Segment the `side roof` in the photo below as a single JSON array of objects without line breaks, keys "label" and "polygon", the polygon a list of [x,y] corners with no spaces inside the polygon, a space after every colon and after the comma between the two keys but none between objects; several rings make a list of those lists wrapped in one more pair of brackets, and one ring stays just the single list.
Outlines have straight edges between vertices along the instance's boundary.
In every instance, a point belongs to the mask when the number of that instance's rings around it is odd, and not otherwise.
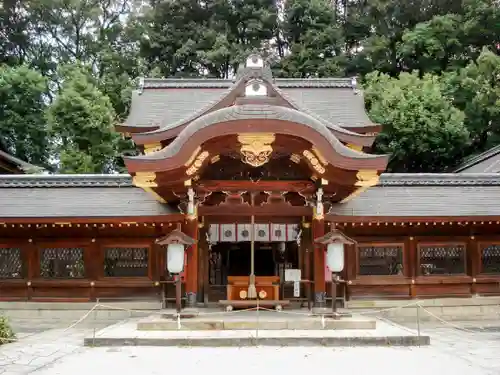
[{"label": "side roof", "polygon": [[18,173],[23,173],[31,170],[42,169],[37,167],[9,154],[4,146],[0,140],[0,174],[5,173],[11,173],[9,174]]},{"label": "side roof", "polygon": [[109,218],[155,216],[161,216],[179,213],[167,205],[157,201],[142,189],[134,187],[130,175],[0,175],[0,219],[11,219],[72,218]]},{"label": "side roof", "polygon": [[445,217],[492,216],[500,217],[500,174],[461,174],[449,173],[447,174],[382,174],[378,185],[369,189],[350,201],[334,205],[328,213],[333,216],[352,217],[418,217]]},{"label": "side roof", "polygon": [[500,144],[478,155],[468,159],[455,170],[456,173],[460,172],[475,173],[500,173]]},{"label": "side roof", "polygon": [[[179,211],[157,201],[150,195],[139,188],[134,187],[130,175],[1,175],[0,180],[0,219],[11,219],[30,218],[34,220],[44,218],[93,218],[162,216],[175,214]],[[500,217],[500,174],[448,174],[382,174],[379,184],[346,203],[335,204],[329,211],[330,218],[390,218],[475,217]]]}]

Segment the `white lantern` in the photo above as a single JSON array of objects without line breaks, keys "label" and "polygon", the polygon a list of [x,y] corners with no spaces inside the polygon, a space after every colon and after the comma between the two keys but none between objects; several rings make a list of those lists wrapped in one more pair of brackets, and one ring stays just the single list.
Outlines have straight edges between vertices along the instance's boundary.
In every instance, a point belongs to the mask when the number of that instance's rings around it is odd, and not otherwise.
[{"label": "white lantern", "polygon": [[327,244],[327,260],[326,258],[327,265],[331,272],[337,273],[342,271],[344,267],[344,244],[339,242],[336,242]]},{"label": "white lantern", "polygon": [[170,273],[174,274],[178,274],[182,272],[184,268],[184,245],[177,243],[172,243],[167,245],[167,269]]}]

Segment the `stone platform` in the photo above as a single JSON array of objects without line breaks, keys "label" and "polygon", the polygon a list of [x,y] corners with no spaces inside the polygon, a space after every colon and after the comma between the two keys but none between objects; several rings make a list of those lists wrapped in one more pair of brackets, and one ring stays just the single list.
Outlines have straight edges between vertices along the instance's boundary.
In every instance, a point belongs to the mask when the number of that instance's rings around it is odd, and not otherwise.
[{"label": "stone platform", "polygon": [[195,318],[176,320],[161,318],[166,314],[157,314],[143,319],[130,319],[106,328],[83,340],[86,346],[189,346],[222,347],[263,345],[268,346],[404,346],[427,345],[431,342],[429,336],[418,335],[413,331],[384,321],[358,316],[347,317],[337,320],[313,316],[299,312],[246,312],[220,313],[206,313]]},{"label": "stone platform", "polygon": [[216,311],[209,312],[195,317],[180,320],[180,324],[173,316],[173,312],[163,312],[138,321],[137,326],[137,331],[176,331],[180,330],[187,331],[247,330],[320,330],[324,329],[347,330],[359,329],[368,330],[376,328],[376,320],[372,318],[356,317],[349,316],[338,320],[316,316],[311,316],[307,310],[297,310],[289,312],[249,311],[226,313],[219,313]]}]

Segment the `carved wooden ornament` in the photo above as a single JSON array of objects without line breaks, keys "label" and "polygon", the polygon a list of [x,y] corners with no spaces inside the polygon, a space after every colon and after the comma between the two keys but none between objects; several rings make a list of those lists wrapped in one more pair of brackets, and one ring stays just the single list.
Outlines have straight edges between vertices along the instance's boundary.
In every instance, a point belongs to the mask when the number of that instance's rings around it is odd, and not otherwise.
[{"label": "carved wooden ornament", "polygon": [[271,145],[275,139],[275,135],[271,133],[256,133],[252,134],[242,134],[238,135],[238,140],[241,144],[240,153],[241,151],[243,163],[244,162],[254,167],[259,167],[267,163],[273,150]]}]

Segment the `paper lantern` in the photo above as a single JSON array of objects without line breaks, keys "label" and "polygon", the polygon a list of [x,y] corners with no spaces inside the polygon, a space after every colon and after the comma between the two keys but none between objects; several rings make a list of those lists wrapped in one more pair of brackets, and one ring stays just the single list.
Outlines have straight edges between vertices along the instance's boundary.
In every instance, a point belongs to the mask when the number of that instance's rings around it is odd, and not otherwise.
[{"label": "paper lantern", "polygon": [[342,271],[344,267],[344,244],[339,242],[336,242],[327,244],[327,265],[331,272],[337,273]]},{"label": "paper lantern", "polygon": [[167,245],[167,268],[170,273],[174,274],[178,274],[182,272],[184,268],[184,245],[177,243],[172,243]]}]

